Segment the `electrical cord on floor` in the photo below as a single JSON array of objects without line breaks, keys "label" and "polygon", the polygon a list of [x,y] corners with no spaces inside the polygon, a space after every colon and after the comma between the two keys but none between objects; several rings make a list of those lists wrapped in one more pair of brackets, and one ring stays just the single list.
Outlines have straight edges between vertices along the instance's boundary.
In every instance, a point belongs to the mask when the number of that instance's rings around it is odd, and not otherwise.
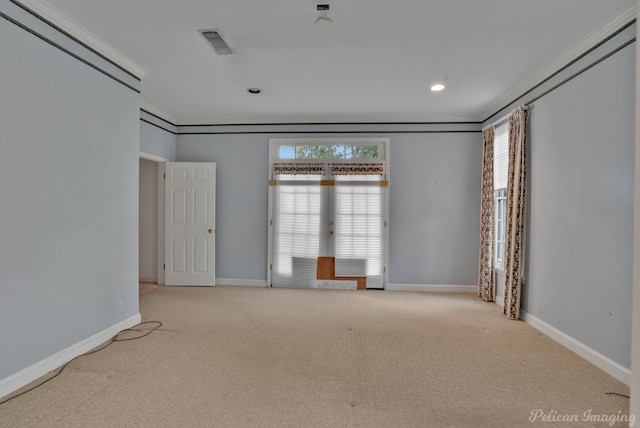
[{"label": "electrical cord on floor", "polygon": [[631,397],[627,395],[614,392],[608,392],[605,394],[610,395],[620,396],[622,397],[629,398]]},{"label": "electrical cord on floor", "polygon": [[[64,371],[66,367],[74,361],[82,357],[94,354],[107,348],[115,342],[134,340],[140,339],[150,334],[163,325],[161,321],[146,321],[120,331],[101,347],[77,356],[66,363],[52,376],[38,384],[22,392],[4,400],[0,401],[0,405],[4,404],[27,393],[32,391],[57,377]],[[137,330],[136,328],[147,324],[157,324],[156,326],[147,331],[143,334],[135,337],[123,338],[119,337],[124,333],[134,331],[139,332],[142,330]]]}]

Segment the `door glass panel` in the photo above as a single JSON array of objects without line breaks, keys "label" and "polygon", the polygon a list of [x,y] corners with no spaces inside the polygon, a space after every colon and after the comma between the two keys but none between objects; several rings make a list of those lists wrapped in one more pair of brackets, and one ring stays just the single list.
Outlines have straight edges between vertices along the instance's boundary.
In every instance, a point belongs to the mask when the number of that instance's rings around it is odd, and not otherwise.
[{"label": "door glass panel", "polygon": [[321,187],[317,184],[314,185],[277,185],[275,191],[274,240],[273,284],[282,287],[311,287],[315,281],[316,273],[315,267],[320,248],[320,241]]},{"label": "door glass panel", "polygon": [[[383,223],[382,214],[383,210],[382,193],[382,187],[374,185],[358,185],[336,184],[335,189],[335,241],[336,275],[353,276],[382,277],[382,229]],[[361,272],[364,264],[365,272]]]}]

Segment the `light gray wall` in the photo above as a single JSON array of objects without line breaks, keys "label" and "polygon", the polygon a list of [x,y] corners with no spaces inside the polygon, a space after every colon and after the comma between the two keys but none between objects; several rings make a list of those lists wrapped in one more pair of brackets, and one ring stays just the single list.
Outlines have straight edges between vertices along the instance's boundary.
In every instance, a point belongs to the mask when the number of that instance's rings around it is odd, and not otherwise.
[{"label": "light gray wall", "polygon": [[499,272],[496,272],[495,278],[496,296],[496,300],[498,301],[504,298],[504,284],[505,280],[504,273],[503,271]]},{"label": "light gray wall", "polygon": [[[391,283],[468,285],[476,283],[479,230],[480,179],[482,143],[480,132],[462,133],[312,134],[177,135],[176,161],[217,162],[217,219],[216,262],[217,276],[221,278],[265,280],[267,257],[268,165],[268,138],[355,137],[387,137],[391,138],[390,169],[390,254],[389,279]],[[316,129],[311,126],[295,126],[295,130]],[[292,127],[279,126],[281,133]]]},{"label": "light gray wall", "polygon": [[477,273],[479,238],[480,185],[482,157],[482,136],[478,133],[401,134],[391,136],[389,262],[389,282],[397,284],[436,284],[469,285],[477,284]]},{"label": "light gray wall", "polygon": [[536,102],[532,111],[530,125],[530,160],[531,164],[530,209],[529,279],[523,295],[523,309],[625,366],[630,368],[634,169],[635,113],[635,74],[635,49],[625,49],[586,73]]},{"label": "light gray wall", "polygon": [[266,280],[267,264],[268,150],[268,137],[252,135],[235,135],[215,136],[205,135],[179,136],[176,148],[176,162],[216,162],[216,277],[221,278],[258,280]]},{"label": "light gray wall", "polygon": [[[138,313],[137,273],[139,94],[50,45],[4,19],[0,19],[0,36],[3,58],[0,62],[0,126],[2,130],[2,155],[0,159],[0,199],[2,203],[0,230],[0,339],[3,345],[0,360],[0,380],[5,378]],[[21,21],[42,27],[42,23],[4,0],[0,4],[0,10]],[[123,313],[115,313],[118,300],[123,302]]]},{"label": "light gray wall", "polygon": [[150,160],[140,159],[139,164],[139,175],[140,179],[139,188],[139,276],[142,281],[154,282],[157,280],[158,238],[158,163]]},{"label": "light gray wall", "polygon": [[151,154],[163,157],[171,161],[175,160],[176,135],[169,131],[175,131],[175,127],[163,122],[141,110],[140,115],[140,144],[139,142],[140,151]]},{"label": "light gray wall", "polygon": [[[544,93],[575,73],[584,69],[634,37],[637,29],[632,25],[545,83],[496,114],[495,118],[541,95],[531,106],[528,140],[528,199],[525,273],[522,291],[522,308],[525,312],[628,368],[630,364],[633,226],[636,53],[632,45],[621,50],[548,94]],[[497,294],[502,296],[503,279],[499,277]]]},{"label": "light gray wall", "polygon": [[[631,365],[632,375],[630,389],[630,400],[629,413],[640,417],[640,74],[638,71],[640,68],[640,57],[638,43],[636,43],[636,130],[635,157],[635,165],[636,169],[635,178],[635,204],[634,233],[633,290],[632,354]],[[637,30],[635,35],[639,36],[640,30]]]}]

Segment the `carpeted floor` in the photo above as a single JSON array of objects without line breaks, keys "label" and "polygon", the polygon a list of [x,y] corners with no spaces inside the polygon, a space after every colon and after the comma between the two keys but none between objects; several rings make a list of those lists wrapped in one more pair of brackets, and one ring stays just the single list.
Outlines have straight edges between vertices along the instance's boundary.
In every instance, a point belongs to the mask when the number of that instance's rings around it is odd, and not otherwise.
[{"label": "carpeted floor", "polygon": [[[139,297],[142,320],[161,320],[164,326],[142,339],[115,343],[102,351],[73,362],[60,377],[25,395],[0,406],[0,427],[455,427],[520,427],[627,426],[608,422],[628,413],[628,399],[607,392],[629,393],[627,387],[521,321],[507,321],[495,304],[484,303],[472,295],[369,291],[265,289],[241,287],[183,288],[162,286]],[[585,411],[590,415],[607,419],[599,422],[585,420]],[[535,422],[529,421],[535,409],[541,409]],[[562,417],[575,422],[561,422]]]},{"label": "carpeted floor", "polygon": [[142,295],[150,292],[158,288],[158,284],[154,283],[140,282],[139,285],[139,295]]}]

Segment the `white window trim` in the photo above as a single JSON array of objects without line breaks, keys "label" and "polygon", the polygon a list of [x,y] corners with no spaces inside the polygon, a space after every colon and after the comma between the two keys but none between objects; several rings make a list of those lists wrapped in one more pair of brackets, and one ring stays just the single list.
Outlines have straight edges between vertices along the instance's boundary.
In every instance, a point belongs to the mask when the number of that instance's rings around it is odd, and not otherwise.
[{"label": "white window trim", "polygon": [[[498,192],[504,190],[506,195],[506,190],[508,170],[509,148],[509,130],[508,123],[505,122],[495,127],[494,152],[494,205],[495,209],[494,220],[494,224],[497,229],[498,222]],[[503,240],[503,261],[498,263],[497,256],[498,243],[497,240],[497,232],[494,231],[493,245],[494,253],[494,268],[496,272],[504,276],[504,255],[505,246]],[[503,239],[506,239],[506,217],[503,220]],[[505,197],[505,211],[504,216],[506,216],[506,196]]]},{"label": "white window trim", "polygon": [[285,139],[269,139],[269,160],[270,166],[276,163],[317,163],[319,159],[281,159],[279,156],[279,148],[283,146],[308,145],[348,145],[352,146],[359,145],[366,146],[379,145],[378,158],[374,159],[368,158],[346,159],[333,158],[327,159],[327,163],[361,163],[386,162],[385,168],[388,176],[389,138],[303,138],[299,139],[293,138],[287,138]]},{"label": "white window trim", "polygon": [[[506,215],[506,189],[496,189],[494,193],[495,195],[494,203],[495,209],[495,219],[494,223],[496,228],[498,227],[498,199],[505,199],[505,211],[504,215]],[[503,243],[503,261],[498,263],[497,256],[497,243],[498,245],[497,236],[497,232],[493,235],[497,238],[494,238],[494,243],[495,263],[494,267],[496,272],[504,275],[504,240]],[[505,230],[503,232],[503,237],[506,238],[506,216],[502,221],[502,225]],[[502,197],[498,197],[498,192],[503,190],[505,191],[505,195]]]},{"label": "white window trim", "polygon": [[[272,179],[273,164],[285,162],[300,163],[304,159],[280,159],[279,154],[279,146],[304,145],[317,145],[321,144],[332,145],[344,144],[349,145],[379,145],[378,159],[335,159],[327,160],[327,163],[362,163],[385,162],[385,180],[389,180],[390,170],[389,166],[390,138],[269,138],[269,163],[268,180]],[[384,237],[383,250],[384,254],[383,263],[383,279],[384,289],[387,289],[389,273],[389,198],[388,193],[389,189],[387,186],[387,195],[384,199],[384,228],[383,233]],[[268,207],[268,239],[267,284],[272,284],[273,242],[273,186],[269,186]],[[319,160],[309,160],[317,162]]]}]

